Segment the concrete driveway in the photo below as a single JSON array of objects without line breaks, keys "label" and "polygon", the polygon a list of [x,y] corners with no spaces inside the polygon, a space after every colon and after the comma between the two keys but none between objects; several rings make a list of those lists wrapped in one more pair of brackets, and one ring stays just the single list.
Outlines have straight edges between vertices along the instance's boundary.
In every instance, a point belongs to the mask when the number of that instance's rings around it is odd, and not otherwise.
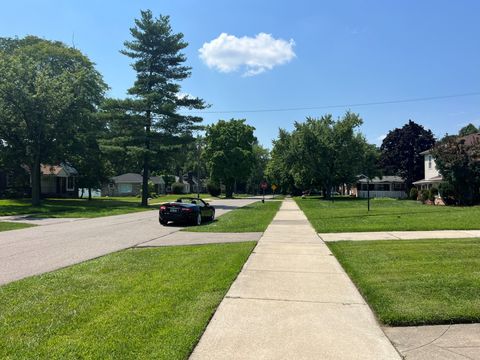
[{"label": "concrete driveway", "polygon": [[[89,219],[79,219],[74,221],[59,223],[12,231],[0,232],[0,285],[30,276],[47,272],[98,257],[109,253],[128,248],[160,238],[172,233],[179,231],[182,227],[168,226],[160,226],[158,222],[158,212],[152,210],[143,212]],[[216,216],[220,216],[225,213],[236,208],[244,206],[259,200],[257,197],[247,199],[221,200],[211,201],[216,209]]]}]

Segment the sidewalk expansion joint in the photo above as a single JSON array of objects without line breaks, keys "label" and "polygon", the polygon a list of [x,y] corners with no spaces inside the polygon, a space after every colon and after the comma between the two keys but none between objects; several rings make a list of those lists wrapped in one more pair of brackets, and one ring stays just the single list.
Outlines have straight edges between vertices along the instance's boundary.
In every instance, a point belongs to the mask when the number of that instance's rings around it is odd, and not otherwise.
[{"label": "sidewalk expansion joint", "polygon": [[254,251],[253,253],[255,254],[266,255],[279,255],[292,256],[290,255],[299,256],[313,256],[318,257],[333,256],[333,254],[311,254],[293,253],[280,253],[262,252],[258,252]]},{"label": "sidewalk expansion joint", "polygon": [[289,273],[303,273],[322,274],[343,274],[343,272],[336,272],[316,271],[308,271],[288,270],[279,270],[259,269],[252,269],[246,268],[243,270],[248,271],[266,272],[270,272]]},{"label": "sidewalk expansion joint", "polygon": [[358,306],[356,305],[366,306],[366,304],[364,303],[350,302],[342,302],[326,301],[304,300],[287,299],[267,298],[250,297],[234,296],[230,296],[228,295],[224,297],[226,298],[236,300],[247,300],[270,301],[284,302],[305,303],[328,304],[340,305],[345,306]]},{"label": "sidewalk expansion joint", "polygon": [[402,240],[402,238],[393,234],[389,232],[386,233],[386,234],[400,240]]}]

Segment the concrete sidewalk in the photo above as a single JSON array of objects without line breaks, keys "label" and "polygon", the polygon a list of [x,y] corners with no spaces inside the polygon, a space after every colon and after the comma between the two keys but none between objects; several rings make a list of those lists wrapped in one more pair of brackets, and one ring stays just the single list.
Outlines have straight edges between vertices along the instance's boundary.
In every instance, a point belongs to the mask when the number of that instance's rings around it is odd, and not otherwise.
[{"label": "concrete sidewalk", "polygon": [[326,242],[344,241],[348,240],[353,241],[386,240],[403,240],[426,239],[444,239],[467,238],[476,238],[480,237],[480,230],[436,230],[434,231],[401,231],[379,232],[364,232],[342,233],[318,233],[319,237]]},{"label": "concrete sidewalk", "polygon": [[285,200],[280,210],[264,234],[236,280],[221,303],[190,359],[387,359],[400,359],[399,355],[385,335],[375,319],[372,312],[330,251],[313,230],[304,215],[293,200]]}]

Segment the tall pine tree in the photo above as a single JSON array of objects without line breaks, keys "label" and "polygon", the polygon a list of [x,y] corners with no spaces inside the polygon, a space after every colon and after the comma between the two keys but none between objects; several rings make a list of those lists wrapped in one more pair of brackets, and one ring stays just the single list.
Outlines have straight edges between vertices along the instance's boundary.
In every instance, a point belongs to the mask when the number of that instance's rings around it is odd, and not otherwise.
[{"label": "tall pine tree", "polygon": [[204,109],[206,105],[202,99],[181,95],[179,82],[191,76],[191,68],[184,65],[186,58],[181,51],[188,46],[182,33],[173,33],[170,23],[169,16],[161,16],[154,18],[151,11],[141,11],[141,18],[135,20],[135,26],[130,31],[133,39],[124,43],[125,49],[120,52],[133,59],[132,66],[137,74],[135,83],[127,92],[133,97],[126,102],[125,110],[130,114],[142,117],[144,130],[143,149],[143,167],[142,206],[147,206],[148,192],[148,183],[151,158],[155,153],[152,149],[152,145],[161,142],[166,136],[179,137],[200,128],[198,124],[202,121],[201,117],[178,114],[179,109]]}]

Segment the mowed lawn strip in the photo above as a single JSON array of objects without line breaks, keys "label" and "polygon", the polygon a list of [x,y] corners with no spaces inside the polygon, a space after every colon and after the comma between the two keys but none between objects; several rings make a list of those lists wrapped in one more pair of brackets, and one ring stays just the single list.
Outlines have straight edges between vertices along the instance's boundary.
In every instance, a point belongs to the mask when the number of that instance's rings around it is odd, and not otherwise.
[{"label": "mowed lawn strip", "polygon": [[480,239],[456,239],[436,240],[364,241],[360,242],[348,241],[327,244],[373,309],[382,323],[394,326],[438,324],[480,322]]},{"label": "mowed lawn strip", "polygon": [[154,209],[158,209],[158,204],[169,201],[173,201],[182,195],[168,195],[152,199],[149,203],[149,208],[140,207],[141,198],[133,197],[123,197],[95,198],[91,200],[83,199],[47,199],[42,201],[42,205],[37,207],[32,206],[29,199],[15,200],[0,200],[0,216],[31,214],[35,217],[41,217],[56,218],[60,217],[67,218],[89,218],[114,215],[117,215]]},{"label": "mowed lawn strip", "polygon": [[8,222],[0,221],[0,232],[3,231],[13,230],[26,228],[34,226],[34,225],[27,224],[21,223]]},{"label": "mowed lawn strip", "polygon": [[0,359],[169,359],[186,359],[199,339],[213,313],[254,247],[254,242],[243,243],[127,250],[47,274],[26,279],[0,287]]},{"label": "mowed lawn strip", "polygon": [[480,229],[480,206],[466,207],[424,205],[416,201],[389,199],[371,199],[371,210],[367,213],[367,199],[359,199],[337,198],[334,202],[316,198],[309,198],[305,199],[295,198],[296,202],[303,211],[317,232],[322,233],[347,232],[382,231],[417,231],[440,230],[473,230]]},{"label": "mowed lawn strip", "polygon": [[203,232],[263,232],[268,226],[279,209],[282,201],[267,201],[263,203],[260,201],[231,211],[217,218],[212,222],[206,223],[200,226],[189,226],[182,231]]}]

